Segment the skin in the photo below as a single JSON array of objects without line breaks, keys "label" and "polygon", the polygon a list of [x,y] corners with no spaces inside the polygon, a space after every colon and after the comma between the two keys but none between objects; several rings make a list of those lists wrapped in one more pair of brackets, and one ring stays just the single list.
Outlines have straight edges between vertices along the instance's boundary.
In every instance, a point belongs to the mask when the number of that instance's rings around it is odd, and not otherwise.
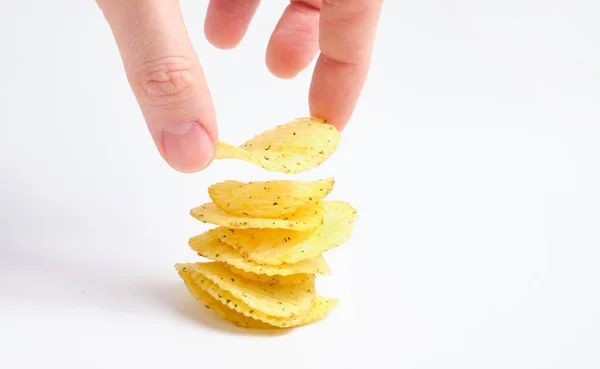
[{"label": "skin", "polygon": [[[135,95],[157,149],[166,162],[177,171],[189,173],[200,171],[208,166],[213,159],[218,141],[217,121],[211,95],[200,61],[191,44],[177,0],[97,0],[116,40],[130,86]],[[266,52],[266,63],[272,74],[280,78],[293,78],[318,56],[310,88],[308,101],[311,116],[322,118],[342,131],[351,117],[368,74],[376,31],[383,0],[291,0],[272,33]],[[206,16],[205,34],[209,42],[217,48],[228,49],[235,48],[244,36],[260,0],[210,0]]]}]

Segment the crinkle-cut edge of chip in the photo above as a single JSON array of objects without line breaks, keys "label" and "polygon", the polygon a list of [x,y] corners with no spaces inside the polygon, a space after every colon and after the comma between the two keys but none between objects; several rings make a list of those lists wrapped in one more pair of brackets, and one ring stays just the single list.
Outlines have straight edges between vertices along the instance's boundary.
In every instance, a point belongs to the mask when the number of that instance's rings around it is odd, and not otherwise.
[{"label": "crinkle-cut edge of chip", "polygon": [[[252,164],[272,172],[278,172],[292,174],[297,174],[309,171],[319,166],[329,159],[337,149],[340,143],[341,139],[340,131],[334,126],[320,118],[310,117],[298,118],[276,126],[255,135],[250,139],[239,145],[235,145],[221,141],[219,141],[216,154],[214,159],[232,159],[241,160]],[[311,125],[326,127],[326,129],[335,133],[335,139],[331,138],[327,140],[327,145],[323,146],[321,151],[317,154],[312,152],[308,153],[304,152],[300,153],[293,151],[279,151],[262,149],[254,150],[249,150],[248,147],[257,139],[287,126],[300,124],[305,123]],[[277,156],[289,156],[285,160],[279,161]],[[320,143],[319,138],[315,138],[316,142]],[[294,160],[289,160],[293,157]]]},{"label": "crinkle-cut edge of chip", "polygon": [[[239,240],[236,234],[238,230],[233,228],[221,226],[217,228],[219,241],[236,250],[243,258],[258,264],[274,266],[275,267],[286,263],[283,261],[264,261],[269,259],[267,258],[256,258],[253,254],[258,254],[262,257],[266,254],[271,253],[271,247],[263,246],[266,251],[258,251],[258,247],[249,246],[244,246],[244,240]],[[258,231],[262,238],[268,235],[260,234],[264,231],[290,232],[283,237],[286,247],[291,248],[297,247],[298,244],[302,244],[312,237],[312,232],[318,232],[322,225],[314,230],[308,231],[302,231],[286,229],[248,229],[247,232],[253,232]],[[284,254],[286,255],[292,251],[286,250]],[[290,233],[294,237],[287,237]],[[308,257],[307,256],[305,260],[314,258]],[[245,232],[247,230],[241,230]]]},{"label": "crinkle-cut edge of chip", "polygon": [[[231,228],[225,227],[219,227],[217,228],[220,241],[236,249],[244,259],[263,265],[278,266],[284,264],[296,264],[309,259],[313,259],[348,242],[352,237],[358,215],[356,209],[346,202],[340,201],[323,201],[324,205],[332,204],[338,206],[344,206],[346,210],[343,217],[339,222],[345,223],[339,226],[344,228],[346,232],[339,242],[335,242],[325,248],[319,247],[320,251],[304,253],[300,246],[301,244],[310,243],[311,233],[318,234],[327,221],[327,212],[325,212],[324,224],[313,231],[305,232],[306,236],[295,236],[288,249],[274,256],[270,248],[264,248],[264,252],[254,250],[248,250],[236,242],[232,242],[231,237],[227,237],[231,232]],[[286,231],[295,232],[294,230],[284,230]]]},{"label": "crinkle-cut edge of chip", "polygon": [[[290,130],[293,130],[293,135],[296,135],[296,129],[306,130],[309,134],[314,135],[315,128],[320,131],[327,131],[332,132],[332,135],[335,136],[335,142],[331,143],[331,138],[327,141],[328,145],[322,149],[327,148],[331,155],[337,148],[341,139],[340,131],[333,125],[326,122],[322,118],[308,117],[298,118],[282,124],[279,124],[272,128],[265,130],[242,143],[238,147],[245,150],[252,151],[251,147],[258,142],[264,141],[265,136],[272,138],[273,135],[278,133],[279,140],[283,139],[280,132],[285,129],[289,135]],[[319,137],[314,140],[320,141]]]},{"label": "crinkle-cut edge of chip", "polygon": [[296,274],[308,274],[331,275],[331,269],[323,257],[320,256],[316,258],[304,260],[299,263],[305,263],[312,262],[316,263],[316,267],[300,271],[294,271],[290,270],[292,264],[268,265],[255,264],[249,261],[245,262],[241,261],[247,259],[237,259],[225,261],[224,259],[214,261],[220,261],[226,263],[244,271],[257,274],[263,274],[269,276],[288,276]]},{"label": "crinkle-cut edge of chip", "polygon": [[[273,276],[277,275],[282,276],[290,276],[290,275],[307,273],[308,274],[331,275],[331,269],[323,257],[324,256],[320,256],[313,259],[308,259],[301,262],[304,263],[312,261],[318,265],[313,269],[301,271],[291,271],[288,265],[295,265],[293,264],[267,265],[244,263],[236,263],[231,260],[227,261],[223,260],[218,260],[224,262],[244,271],[259,274],[263,274],[269,276]],[[273,270],[275,268],[278,270]]]},{"label": "crinkle-cut edge of chip", "polygon": [[[358,216],[356,209],[349,204],[344,202],[339,201],[333,203],[338,203],[343,206],[347,207],[347,211],[345,212],[343,218],[337,222],[346,223],[341,226],[345,235],[339,238],[339,241],[337,241],[324,248],[320,247],[318,251],[305,253],[302,250],[299,254],[298,250],[287,252],[281,259],[284,263],[293,264],[315,257],[342,246],[350,241],[353,235],[355,228],[355,224],[357,220]],[[314,231],[318,234],[319,228]],[[250,254],[247,258],[251,259]],[[301,255],[306,254],[305,257]]]},{"label": "crinkle-cut edge of chip", "polygon": [[283,328],[289,328],[302,322],[307,317],[313,306],[303,314],[292,317],[274,317],[250,307],[241,300],[236,298],[227,291],[220,288],[213,282],[195,271],[191,262],[184,264],[176,264],[176,268],[188,273],[198,287],[229,308],[247,317],[258,320],[276,327]]},{"label": "crinkle-cut edge of chip", "polygon": [[314,283],[316,278],[315,274],[309,273],[301,273],[286,275],[268,275],[245,271],[230,264],[222,262],[230,272],[239,276],[247,280],[271,286],[278,285],[285,285],[307,283]]},{"label": "crinkle-cut edge of chip", "polygon": [[[305,216],[311,221],[305,220],[274,219],[264,218],[259,218],[241,217],[227,213],[220,208],[213,202],[209,202],[193,208],[190,211],[190,215],[194,218],[204,223],[231,228],[243,229],[254,228],[270,228],[289,229],[303,231],[314,230],[323,224],[324,218],[324,212],[322,206],[318,204],[312,207],[316,213]],[[207,217],[207,213],[213,215]],[[222,220],[229,219],[229,221]]]},{"label": "crinkle-cut edge of chip", "polygon": [[326,155],[301,154],[293,152],[286,152],[270,150],[257,150],[255,151],[250,151],[246,161],[247,162],[262,168],[270,172],[274,172],[290,174],[298,174],[312,170],[323,164],[330,156]]},{"label": "crinkle-cut edge of chip", "polygon": [[301,322],[294,327],[297,327],[312,324],[317,322],[323,319],[333,311],[339,304],[340,300],[336,298],[330,298],[319,295],[316,295],[315,300],[311,309],[302,322]]},{"label": "crinkle-cut edge of chip", "polygon": [[223,254],[216,253],[208,247],[209,250],[203,249],[197,245],[205,245],[207,244],[195,241],[197,238],[209,233],[218,232],[217,228],[208,231],[203,234],[191,237],[188,242],[189,246],[197,255],[210,260],[227,264],[247,272],[272,276],[278,275],[281,276],[287,276],[297,274],[308,274],[331,275],[331,270],[325,259],[321,256],[312,259],[304,260],[298,263],[292,264],[268,265],[262,265],[244,257],[235,249],[219,240],[218,242],[230,253],[237,253],[238,255],[234,257],[223,257]]},{"label": "crinkle-cut edge of chip", "polygon": [[325,119],[317,117],[309,116],[304,116],[302,117],[297,117],[289,121],[290,122],[280,124],[276,126],[278,128],[286,126],[292,123],[303,123],[301,122],[310,123],[327,124],[325,120]]},{"label": "crinkle-cut edge of chip", "polygon": [[203,304],[208,309],[212,311],[222,319],[242,328],[269,329],[278,328],[269,324],[244,315],[228,307],[221,302],[214,298],[204,290],[200,288],[190,276],[185,272],[178,270],[178,274],[183,281],[189,293],[198,301]]},{"label": "crinkle-cut edge of chip", "polygon": [[339,299],[335,298],[329,298],[319,295],[315,295],[315,299],[311,308],[305,316],[301,319],[295,319],[296,323],[290,324],[280,319],[275,325],[251,317],[239,312],[235,310],[235,303],[230,302],[229,304],[233,304],[234,308],[229,308],[227,301],[223,302],[213,296],[199,286],[187,271],[183,271],[181,266],[186,264],[178,264],[176,267],[190,294],[197,300],[202,303],[216,314],[222,319],[242,328],[257,329],[276,329],[278,330],[299,327],[315,323],[323,319],[333,311],[339,305]]},{"label": "crinkle-cut edge of chip", "polygon": [[[222,181],[209,186],[208,194],[213,203],[224,212],[235,216],[255,218],[278,218],[292,214],[303,207],[316,205],[331,193],[335,185],[335,178],[327,177],[317,180],[310,181],[292,180],[278,180],[256,181],[247,182],[231,180]],[[293,190],[289,192],[284,191],[283,185],[291,186]],[[237,203],[240,198],[240,191],[244,194],[244,199]],[[232,192],[237,192],[236,196],[230,197]],[[254,186],[253,191],[248,190],[249,186]],[[281,195],[281,201],[275,200],[275,195],[279,200]]]},{"label": "crinkle-cut edge of chip", "polygon": [[[314,293],[308,292],[306,284],[285,285],[281,285],[277,287],[269,286],[239,277],[229,271],[223,263],[215,262],[200,262],[190,266],[197,275],[210,280],[221,290],[225,290],[234,297],[242,301],[251,308],[257,310],[274,317],[292,317],[305,314],[310,310],[310,307],[314,301]],[[279,293],[278,297],[270,296],[268,300],[262,299],[260,297],[270,295],[269,290],[273,291],[276,287]]]},{"label": "crinkle-cut edge of chip", "polygon": [[[247,151],[241,148],[228,144],[219,142],[219,148],[215,156],[215,160],[237,160],[246,162],[270,172],[292,174],[298,174],[309,171],[323,164],[331,155],[321,155],[299,154],[291,152],[271,151],[265,150]],[[283,156],[287,156],[286,161],[280,161],[279,158]],[[294,161],[294,165],[289,164]],[[293,156],[294,160],[290,160]]]}]

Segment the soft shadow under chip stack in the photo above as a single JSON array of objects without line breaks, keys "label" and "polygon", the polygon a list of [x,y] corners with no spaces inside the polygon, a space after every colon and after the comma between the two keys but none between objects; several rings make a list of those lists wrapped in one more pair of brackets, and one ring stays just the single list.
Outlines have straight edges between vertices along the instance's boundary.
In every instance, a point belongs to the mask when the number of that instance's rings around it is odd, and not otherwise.
[{"label": "soft shadow under chip stack", "polygon": [[[222,318],[240,327],[253,328],[291,328],[308,324],[323,318],[337,306],[339,300],[318,295],[315,286],[315,275],[327,275],[332,272],[321,254],[344,243],[350,238],[357,215],[356,210],[346,202],[325,200],[335,183],[333,177],[313,181],[281,180],[246,183],[230,180],[212,185],[207,191],[212,202],[193,208],[190,213],[194,218],[217,227],[189,239],[189,246],[199,255],[213,261],[177,264],[176,269],[192,295]],[[273,172],[295,174],[307,171],[318,166],[333,154],[340,142],[340,134],[335,127],[313,118],[302,118],[277,127],[261,134],[239,146],[219,142],[216,159],[232,159],[243,160]]]}]

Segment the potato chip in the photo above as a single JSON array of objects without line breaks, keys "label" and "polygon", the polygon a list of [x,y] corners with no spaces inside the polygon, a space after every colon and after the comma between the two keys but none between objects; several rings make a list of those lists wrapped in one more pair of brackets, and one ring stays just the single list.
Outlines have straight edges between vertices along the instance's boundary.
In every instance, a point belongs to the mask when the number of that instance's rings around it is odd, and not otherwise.
[{"label": "potato chip", "polygon": [[314,294],[308,310],[297,316],[287,317],[273,316],[251,307],[228,291],[221,288],[215,283],[197,270],[198,263],[188,264],[177,264],[176,268],[190,293],[207,308],[213,311],[223,319],[243,328],[265,329],[274,328],[292,328],[310,324],[322,319],[330,312],[337,307],[339,300]]},{"label": "potato chip", "polygon": [[310,308],[314,300],[314,294],[306,292],[303,285],[299,284],[292,284],[268,286],[261,283],[255,283],[237,275],[228,270],[222,263],[214,262],[200,262],[193,265],[194,270],[207,278],[224,290],[230,293],[235,297],[239,299],[252,308],[272,316],[289,317],[297,316],[307,312]]},{"label": "potato chip", "polygon": [[[252,325],[254,319],[275,327],[282,328],[288,328],[299,324],[309,318],[317,296],[313,294],[313,303],[310,304],[309,309],[300,315],[289,317],[273,316],[263,312],[250,306],[243,300],[236,297],[228,291],[221,288],[215,283],[197,271],[194,264],[186,263],[188,264],[177,264],[176,267],[179,273],[189,277],[197,289],[205,291],[208,294],[215,300],[237,313],[250,319],[245,321],[238,319],[239,325],[245,324],[250,328],[261,328],[263,324]],[[252,300],[251,295],[246,294],[246,300]]]},{"label": "potato chip", "polygon": [[333,177],[316,181],[278,180],[246,183],[230,180],[211,185],[208,190],[209,196],[216,206],[226,213],[242,217],[263,218],[280,218],[298,211],[301,208],[310,205],[316,205],[332,191],[335,182]]},{"label": "potato chip", "polygon": [[[272,149],[276,151],[293,152],[303,154],[307,153],[315,155],[330,155],[336,150],[340,140],[340,133],[334,126],[326,123],[321,119],[309,117],[295,119],[287,123],[279,125],[272,129],[267,130],[242,144],[240,148],[250,151],[255,150],[268,150]],[[320,152],[327,150],[323,154]]]},{"label": "potato chip", "polygon": [[351,237],[354,222],[357,216],[356,210],[346,202],[338,201],[323,201],[325,215],[324,224],[314,231],[308,232],[293,231],[282,229],[235,229],[219,227],[219,240],[237,249],[243,257],[261,264],[270,265],[293,264],[309,259],[314,259],[327,251],[344,243]]},{"label": "potato chip", "polygon": [[220,241],[230,246],[235,249],[245,258],[250,259],[258,263],[268,265],[278,265],[284,262],[278,259],[285,257],[289,250],[297,247],[297,245],[305,244],[309,239],[313,238],[319,228],[314,231],[298,231],[283,229],[260,229],[256,228],[244,229],[236,229],[225,227],[218,227]]},{"label": "potato chip", "polygon": [[314,292],[315,275],[306,273],[287,275],[284,276],[280,275],[274,275],[270,276],[265,274],[258,274],[244,271],[244,270],[236,268],[230,264],[224,263],[231,272],[240,276],[245,279],[258,283],[261,283],[269,285],[288,284],[302,284],[307,292]]},{"label": "potato chip", "polygon": [[194,208],[190,211],[190,215],[202,222],[217,225],[240,229],[251,228],[278,228],[302,230],[310,230],[315,229],[323,224],[324,213],[323,206],[320,202],[316,204],[311,204],[305,207],[299,209],[294,213],[276,218],[255,218],[247,216],[240,216],[229,214],[218,207],[212,202]]},{"label": "potato chip", "polygon": [[296,327],[310,324],[318,321],[323,319],[323,318],[337,307],[339,303],[339,299],[331,298],[327,298],[322,296],[316,295],[314,303],[310,311],[309,312],[300,323],[296,325]]},{"label": "potato chip", "polygon": [[219,240],[219,228],[215,228],[204,233],[190,238],[189,243],[190,248],[203,257],[213,260],[226,263],[238,269],[248,272],[270,276],[278,275],[282,276],[286,276],[298,274],[318,274],[327,275],[331,273],[330,269],[322,256],[292,264],[268,265],[259,264],[251,260],[245,259],[239,252]]},{"label": "potato chip", "polygon": [[322,120],[314,118],[300,118],[263,132],[239,146],[235,146],[221,141],[218,145],[215,159],[234,159],[246,161],[269,171],[295,174],[315,168],[327,160],[338,147],[340,140],[340,132],[332,125],[326,123]]},{"label": "potato chip", "polygon": [[268,329],[274,327],[269,324],[263,322],[246,316],[228,307],[219,301],[215,299],[206,291],[200,288],[185,269],[186,268],[182,268],[178,272],[188,290],[193,297],[204,305],[208,309],[214,311],[219,317],[236,325],[245,328]]}]

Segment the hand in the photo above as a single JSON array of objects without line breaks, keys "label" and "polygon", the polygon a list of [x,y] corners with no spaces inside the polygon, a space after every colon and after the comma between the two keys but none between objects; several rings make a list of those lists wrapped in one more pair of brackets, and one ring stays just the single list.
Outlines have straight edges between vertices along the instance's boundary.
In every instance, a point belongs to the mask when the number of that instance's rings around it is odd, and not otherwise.
[{"label": "hand", "polygon": [[[204,169],[213,159],[217,142],[217,122],[211,95],[199,60],[190,42],[177,0],[97,0],[111,28],[119,48],[128,80],[139,104],[153,139],[161,155],[173,168],[182,172],[192,172]],[[306,67],[320,50],[309,93],[310,115],[324,119],[342,130],[352,114],[368,73],[377,24],[383,0],[291,0],[271,37],[266,55],[267,66],[274,75],[283,78],[291,78]],[[260,0],[211,0],[206,17],[205,32],[209,41],[218,48],[234,48],[243,37]]]}]

